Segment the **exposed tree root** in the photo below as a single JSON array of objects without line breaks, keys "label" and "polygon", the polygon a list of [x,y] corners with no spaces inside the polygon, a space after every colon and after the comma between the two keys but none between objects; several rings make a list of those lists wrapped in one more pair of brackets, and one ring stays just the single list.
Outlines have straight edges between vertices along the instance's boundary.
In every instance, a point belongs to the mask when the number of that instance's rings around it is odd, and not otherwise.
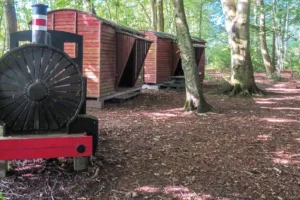
[{"label": "exposed tree root", "polygon": [[256,95],[264,95],[267,93],[257,87],[255,84],[251,87],[246,89],[247,88],[241,88],[241,85],[237,85],[239,84],[236,85],[231,87],[224,91],[224,94],[226,94],[230,96],[231,97],[248,97]]},{"label": "exposed tree root", "polygon": [[184,111],[188,112],[192,111],[196,109],[192,100],[186,100],[185,103],[184,107]]},{"label": "exposed tree root", "polygon": [[209,112],[214,110],[212,106],[208,103],[206,101],[201,104],[203,105],[199,105],[197,108],[197,113],[204,113]]},{"label": "exposed tree root", "polygon": [[184,111],[188,112],[193,111],[194,111],[198,113],[204,113],[208,112],[213,111],[213,107],[208,103],[204,100],[200,101],[201,103],[196,107],[194,102],[191,100],[187,100],[185,103],[184,107]]}]

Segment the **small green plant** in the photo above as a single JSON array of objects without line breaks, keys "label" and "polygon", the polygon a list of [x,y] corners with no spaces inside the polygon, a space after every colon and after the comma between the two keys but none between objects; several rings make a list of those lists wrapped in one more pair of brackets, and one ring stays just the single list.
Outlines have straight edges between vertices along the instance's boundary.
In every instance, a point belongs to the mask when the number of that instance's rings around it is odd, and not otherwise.
[{"label": "small green plant", "polygon": [[296,78],[300,78],[300,71],[293,71],[292,73],[292,77]]},{"label": "small green plant", "polygon": [[214,77],[210,75],[206,74],[204,74],[204,79],[209,80],[210,80],[214,79]]},{"label": "small green plant", "polygon": [[270,79],[277,81],[280,81],[281,79],[281,77],[279,73],[277,72],[275,72],[273,73],[269,75],[268,75]]},{"label": "small green plant", "polygon": [[5,199],[2,193],[0,191],[0,200],[5,200]]}]

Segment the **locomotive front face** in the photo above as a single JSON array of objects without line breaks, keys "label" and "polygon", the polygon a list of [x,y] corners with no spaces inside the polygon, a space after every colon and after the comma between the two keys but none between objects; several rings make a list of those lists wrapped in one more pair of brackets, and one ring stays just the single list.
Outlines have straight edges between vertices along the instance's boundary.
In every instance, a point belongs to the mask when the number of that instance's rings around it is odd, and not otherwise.
[{"label": "locomotive front face", "polygon": [[[87,157],[95,154],[98,143],[98,118],[86,115],[85,105],[86,97],[86,79],[82,74],[81,70],[82,60],[82,44],[83,40],[82,36],[58,31],[54,31],[47,33],[46,20],[47,5],[39,4],[33,6],[33,30],[11,33],[11,50],[4,55],[0,60],[0,165],[0,177],[5,175],[7,168],[7,160],[43,158],[74,157],[74,169],[80,171],[87,168]],[[72,59],[62,50],[66,42],[72,42],[76,44],[77,48],[77,57]],[[20,41],[24,41],[24,39],[33,43],[17,47]],[[47,34],[53,39],[53,43],[45,44],[47,40]],[[18,38],[15,36],[23,36]]]},{"label": "locomotive front face", "polygon": [[73,118],[77,115],[85,98],[84,95],[84,81],[78,66],[63,52],[50,46],[35,44],[28,44],[12,50],[3,56],[0,60],[0,119],[4,121],[13,131],[28,131],[51,130],[56,130],[63,127]]}]

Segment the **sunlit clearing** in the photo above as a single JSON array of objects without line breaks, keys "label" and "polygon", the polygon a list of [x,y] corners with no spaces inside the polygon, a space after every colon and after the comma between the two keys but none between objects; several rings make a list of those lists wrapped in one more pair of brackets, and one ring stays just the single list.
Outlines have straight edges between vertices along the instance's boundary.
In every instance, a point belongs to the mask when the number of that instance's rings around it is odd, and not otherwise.
[{"label": "sunlit clearing", "polygon": [[258,140],[262,141],[266,141],[270,140],[272,136],[270,135],[262,134],[264,135],[260,135],[256,136],[258,137]]},{"label": "sunlit clearing", "polygon": [[271,152],[270,154],[274,155],[272,159],[274,163],[281,164],[300,164],[300,154],[293,154],[289,152],[283,151],[280,151],[276,152]]},{"label": "sunlit clearing", "polygon": [[285,107],[260,107],[263,109],[279,110],[293,110],[297,111],[300,110],[300,108]]},{"label": "sunlit clearing", "polygon": [[296,120],[295,120],[280,118],[263,118],[259,119],[262,121],[266,121],[274,123],[287,123],[296,122],[300,122]]}]

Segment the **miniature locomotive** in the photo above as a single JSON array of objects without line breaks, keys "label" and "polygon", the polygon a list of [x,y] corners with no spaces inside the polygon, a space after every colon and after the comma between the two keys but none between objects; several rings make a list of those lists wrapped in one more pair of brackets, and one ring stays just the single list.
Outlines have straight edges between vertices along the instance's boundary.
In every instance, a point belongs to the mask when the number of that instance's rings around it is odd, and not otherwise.
[{"label": "miniature locomotive", "polygon": [[[86,115],[85,103],[86,101],[86,79],[82,74],[82,36],[65,32],[55,31],[47,31],[47,6],[42,4],[33,5],[33,11],[32,30],[13,33],[11,35],[10,50],[0,58],[0,176],[4,176],[7,164],[7,160],[22,159],[45,158],[74,157],[74,166],[75,170],[82,170],[86,168],[87,164],[87,158],[96,152],[98,141],[98,119],[94,117]],[[71,42],[75,44],[77,49],[75,58],[70,58],[64,51],[64,43]],[[29,41],[32,43],[19,46],[20,41]]]}]

